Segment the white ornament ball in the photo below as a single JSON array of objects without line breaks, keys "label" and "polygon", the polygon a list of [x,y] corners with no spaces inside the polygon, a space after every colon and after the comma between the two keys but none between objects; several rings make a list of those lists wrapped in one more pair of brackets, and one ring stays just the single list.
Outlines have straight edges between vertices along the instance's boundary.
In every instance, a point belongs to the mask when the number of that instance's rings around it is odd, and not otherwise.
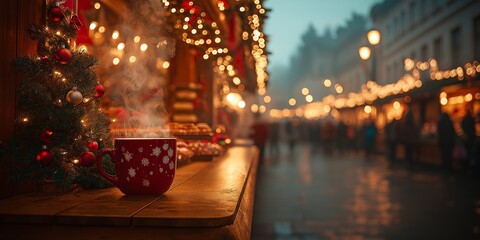
[{"label": "white ornament ball", "polygon": [[71,104],[76,105],[80,104],[83,100],[83,96],[80,91],[78,91],[76,87],[73,87],[73,89],[67,93],[66,97],[67,101]]}]

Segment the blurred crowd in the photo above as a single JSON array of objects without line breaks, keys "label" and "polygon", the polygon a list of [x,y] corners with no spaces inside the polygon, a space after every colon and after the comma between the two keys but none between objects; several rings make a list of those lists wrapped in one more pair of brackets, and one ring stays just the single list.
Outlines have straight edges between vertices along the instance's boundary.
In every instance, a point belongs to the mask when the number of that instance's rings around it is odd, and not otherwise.
[{"label": "blurred crowd", "polygon": [[[460,122],[460,132],[456,129],[448,114],[443,112],[433,127],[435,131],[426,136],[419,124],[415,121],[412,113],[407,111],[401,119],[390,121],[381,128],[375,125],[374,119],[367,119],[360,125],[348,124],[342,121],[336,121],[332,119],[312,120],[306,120],[301,118],[285,119],[267,122],[257,118],[252,128],[251,135],[260,150],[260,159],[264,159],[266,150],[272,159],[279,155],[281,146],[288,146],[288,151],[293,152],[297,144],[303,142],[312,144],[323,150],[327,154],[347,151],[363,153],[366,158],[371,158],[373,154],[384,153],[393,164],[401,159],[405,161],[410,169],[415,163],[422,162],[420,151],[437,151],[439,158],[435,160],[447,171],[457,168],[467,170],[480,169],[480,138],[476,131],[476,125],[480,123],[480,114],[475,118],[470,111]],[[430,143],[434,143],[437,147],[432,149],[430,144],[427,150],[425,143],[427,136]]]}]

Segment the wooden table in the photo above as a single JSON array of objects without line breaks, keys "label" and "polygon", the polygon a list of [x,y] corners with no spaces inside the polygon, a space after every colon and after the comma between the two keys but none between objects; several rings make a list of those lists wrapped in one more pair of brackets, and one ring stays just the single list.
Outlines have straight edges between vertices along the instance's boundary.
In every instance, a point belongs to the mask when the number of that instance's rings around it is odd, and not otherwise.
[{"label": "wooden table", "polygon": [[258,164],[258,150],[250,146],[231,147],[224,156],[216,158],[211,162],[193,162],[178,169],[171,189],[160,197],[139,197],[125,196],[116,188],[97,190],[88,190],[56,196],[41,196],[33,194],[20,195],[0,201],[0,239],[144,239],[250,239],[255,184]]}]

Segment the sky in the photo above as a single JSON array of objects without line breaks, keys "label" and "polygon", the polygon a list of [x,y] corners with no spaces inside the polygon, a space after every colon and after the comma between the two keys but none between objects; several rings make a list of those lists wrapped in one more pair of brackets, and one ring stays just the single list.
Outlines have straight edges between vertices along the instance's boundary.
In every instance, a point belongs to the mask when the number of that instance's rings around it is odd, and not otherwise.
[{"label": "sky", "polygon": [[306,30],[309,24],[312,23],[319,34],[323,33],[325,29],[329,26],[333,32],[339,26],[345,24],[347,19],[355,12],[365,15],[369,15],[371,7],[381,0],[266,0],[264,5],[271,10],[268,14],[265,24],[265,32],[268,36],[268,41],[267,48],[269,52],[269,66],[282,65],[286,66],[289,62],[290,57],[300,44],[301,40],[301,36]]}]

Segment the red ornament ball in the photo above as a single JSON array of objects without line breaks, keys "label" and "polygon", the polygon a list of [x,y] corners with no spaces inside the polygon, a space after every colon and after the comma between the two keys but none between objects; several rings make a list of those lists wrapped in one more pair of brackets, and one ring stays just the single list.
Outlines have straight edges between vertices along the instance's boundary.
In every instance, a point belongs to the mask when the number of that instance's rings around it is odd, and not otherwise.
[{"label": "red ornament ball", "polygon": [[55,52],[54,57],[59,63],[63,64],[67,64],[70,60],[72,56],[71,52],[68,49],[64,48],[60,48]]},{"label": "red ornament ball", "polygon": [[94,152],[98,151],[98,143],[95,141],[88,141],[87,144],[88,149],[92,152]]},{"label": "red ornament ball", "polygon": [[42,164],[44,165],[48,165],[52,162],[53,158],[53,156],[49,150],[47,149],[43,149],[43,150],[39,152],[36,156],[36,160]]},{"label": "red ornament ball", "polygon": [[65,16],[61,8],[57,6],[52,6],[48,11],[47,15],[49,19],[50,19],[54,22],[59,22],[64,19]]},{"label": "red ornament ball", "polygon": [[46,145],[50,145],[52,140],[53,131],[50,129],[45,129],[41,131],[40,139],[42,143]]},{"label": "red ornament ball", "polygon": [[80,164],[85,167],[89,167],[93,166],[94,163],[96,158],[94,154],[93,153],[88,151],[89,152],[85,152],[80,155]]},{"label": "red ornament ball", "polygon": [[96,91],[94,96],[97,98],[102,97],[104,95],[105,91],[105,89],[103,85],[99,84],[97,85],[96,85],[95,89]]}]

